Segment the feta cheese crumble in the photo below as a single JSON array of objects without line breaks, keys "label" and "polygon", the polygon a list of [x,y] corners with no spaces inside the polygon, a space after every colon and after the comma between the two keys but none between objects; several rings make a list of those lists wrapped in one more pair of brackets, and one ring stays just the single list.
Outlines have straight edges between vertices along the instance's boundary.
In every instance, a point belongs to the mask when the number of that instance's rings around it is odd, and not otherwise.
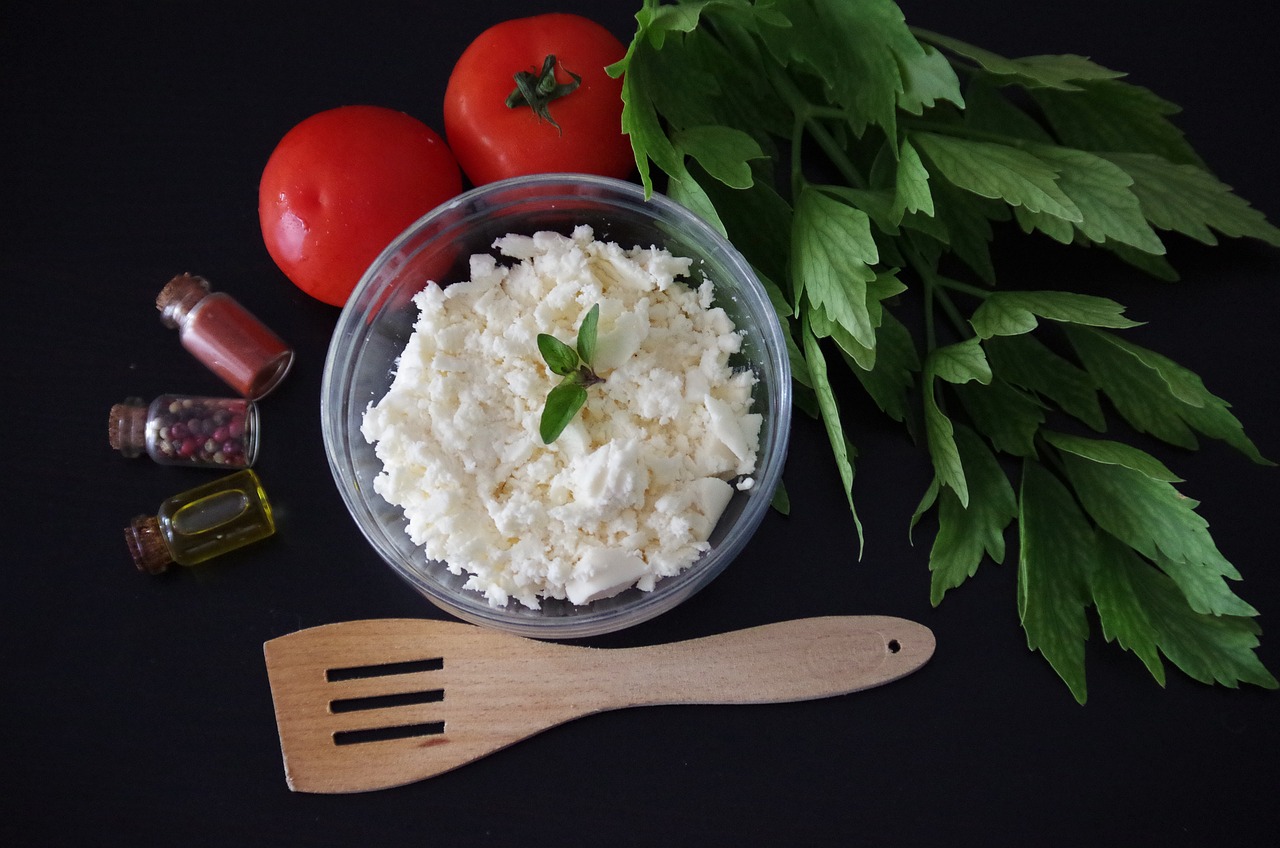
[{"label": "feta cheese crumble", "polygon": [[[594,239],[593,229],[581,225],[569,236],[552,232],[503,236],[493,244],[509,265],[483,253],[470,257],[470,280],[442,287],[430,283],[413,299],[420,312],[386,396],[366,410],[361,431],[384,465],[373,484],[377,494],[405,511],[408,535],[428,559],[441,561],[497,607],[513,599],[536,610],[544,597],[584,604],[635,587],[650,592],[659,579],[679,574],[709,548],[708,539],[736,486],[744,491],[752,486],[762,416],[750,411],[755,374],[729,366],[729,357],[740,350],[742,337],[722,308],[712,306],[712,283],[686,284],[692,262],[656,247],[627,249]],[[594,369],[605,381],[589,388],[587,404],[552,445],[542,444],[538,425],[546,397],[560,378],[550,372],[537,349],[536,336],[546,332],[572,345],[583,315],[596,303],[601,307]]]}]

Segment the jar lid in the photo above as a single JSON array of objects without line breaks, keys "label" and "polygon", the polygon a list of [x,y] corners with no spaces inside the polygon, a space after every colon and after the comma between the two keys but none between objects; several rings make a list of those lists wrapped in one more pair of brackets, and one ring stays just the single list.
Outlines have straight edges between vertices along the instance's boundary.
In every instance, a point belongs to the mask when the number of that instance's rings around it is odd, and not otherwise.
[{"label": "jar lid", "polygon": [[180,326],[192,308],[211,292],[210,282],[205,278],[187,273],[183,273],[172,278],[162,289],[156,298],[156,308],[160,311],[162,324],[171,329]]},{"label": "jar lid", "polygon": [[145,445],[146,407],[140,398],[128,398],[124,402],[115,404],[111,407],[109,415],[108,440],[111,447],[129,458],[139,456]]},{"label": "jar lid", "polygon": [[174,560],[161,534],[158,517],[152,516],[137,516],[125,530],[126,544],[137,568],[149,574],[163,573]]}]

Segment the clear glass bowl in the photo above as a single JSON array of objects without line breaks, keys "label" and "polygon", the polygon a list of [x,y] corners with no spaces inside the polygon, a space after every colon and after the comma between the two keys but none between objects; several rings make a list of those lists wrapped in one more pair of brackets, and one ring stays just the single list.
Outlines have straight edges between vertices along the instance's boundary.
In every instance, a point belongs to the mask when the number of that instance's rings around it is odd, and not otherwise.
[{"label": "clear glass bowl", "polygon": [[[548,639],[584,637],[614,631],[645,621],[681,603],[718,575],[741,552],[768,510],[784,464],[790,424],[791,377],[783,330],[765,291],[745,259],[711,227],[679,205],[657,194],[646,201],[638,185],[594,176],[560,174],[515,178],[472,190],[426,214],[392,242],[366,272],[339,317],[325,363],[321,402],[323,436],[328,460],[343,500],[366,538],[392,568],[437,606],[465,621],[531,637]],[[365,410],[385,394],[418,312],[411,299],[431,279],[444,282],[468,279],[468,257],[491,251],[494,240],[504,234],[555,230],[566,234],[579,224],[591,225],[598,239],[617,242],[624,247],[657,245],[694,260],[690,279],[700,281],[702,272],[715,284],[716,301],[745,333],[743,349],[733,364],[752,368],[757,376],[754,407],[763,417],[754,488],[734,495],[709,540],[712,547],[680,575],[661,579],[651,592],[634,589],[582,606],[547,598],[537,611],[512,600],[505,608],[492,608],[481,593],[462,588],[467,576],[452,574],[444,563],[429,560],[407,537],[403,513],[374,493],[373,481],[383,466],[359,431]]]}]

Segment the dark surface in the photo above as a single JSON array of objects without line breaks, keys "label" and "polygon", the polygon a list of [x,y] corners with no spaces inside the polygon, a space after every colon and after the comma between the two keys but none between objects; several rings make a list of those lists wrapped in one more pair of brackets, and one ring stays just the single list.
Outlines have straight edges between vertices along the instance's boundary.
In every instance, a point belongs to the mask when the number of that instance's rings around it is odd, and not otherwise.
[{"label": "dark surface", "polygon": [[[627,40],[636,3],[536,2],[319,4],[289,13],[273,4],[158,3],[8,6],[0,32],[3,189],[4,362],[9,373],[0,646],[0,842],[9,845],[332,845],[935,844],[1140,845],[1269,844],[1280,822],[1276,798],[1280,694],[1204,687],[1173,671],[1163,691],[1132,656],[1095,638],[1089,645],[1089,704],[1080,707],[1042,659],[1028,652],[1015,615],[1013,562],[984,568],[936,609],[928,606],[928,529],[911,546],[906,523],[929,478],[923,459],[893,428],[870,416],[852,426],[861,452],[857,490],[868,542],[862,562],[820,428],[798,418],[787,477],[795,509],[788,520],[772,514],[737,564],[678,611],[592,644],[614,646],[669,641],[804,615],[878,613],[919,619],[937,633],[938,653],[921,673],[879,690],[798,706],[649,708],[585,718],[432,781],[361,796],[296,796],[285,787],[261,643],[302,627],[362,617],[441,616],[375,559],[344,510],[323,455],[317,406],[324,353],[338,311],[302,296],[273,266],[258,235],[255,185],[275,141],[296,122],[319,109],[356,101],[399,107],[439,128],[441,93],[454,57],[480,29],[507,16],[555,9],[588,12]],[[106,409],[126,396],[222,390],[159,323],[151,299],[176,271],[202,273],[296,345],[299,362],[284,386],[263,403],[265,435],[259,469],[280,516],[277,537],[209,567],[151,578],[133,571],[120,536],[125,522],[206,475],[122,459],[106,446]],[[1275,13],[1253,2],[904,2],[909,21],[1013,55],[1070,51],[1089,55],[1184,107],[1180,125],[1220,176],[1274,218],[1280,215],[1274,127],[1280,118],[1273,48]],[[1045,252],[1010,249],[1007,273],[1104,289],[1147,324],[1131,336],[1196,370],[1233,408],[1264,453],[1280,458],[1275,337],[1280,251],[1236,242],[1211,251],[1174,241],[1182,283],[1156,284],[1120,267]],[[1279,474],[1212,443],[1199,453],[1156,449],[1186,483],[1270,632],[1280,605],[1273,541]],[[1280,672],[1280,645],[1271,631],[1259,656]]]}]

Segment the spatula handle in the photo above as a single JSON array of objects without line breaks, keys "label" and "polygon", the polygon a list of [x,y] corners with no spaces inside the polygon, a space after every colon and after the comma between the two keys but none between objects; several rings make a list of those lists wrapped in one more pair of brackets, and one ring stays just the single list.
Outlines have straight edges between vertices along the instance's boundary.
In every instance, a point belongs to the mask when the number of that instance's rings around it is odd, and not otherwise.
[{"label": "spatula handle", "polygon": [[607,652],[608,689],[616,700],[610,706],[688,703],[764,703],[813,699],[848,693],[891,682],[915,671],[931,657],[936,643],[931,630],[915,622],[887,616],[832,616],[785,621],[687,641]]}]

